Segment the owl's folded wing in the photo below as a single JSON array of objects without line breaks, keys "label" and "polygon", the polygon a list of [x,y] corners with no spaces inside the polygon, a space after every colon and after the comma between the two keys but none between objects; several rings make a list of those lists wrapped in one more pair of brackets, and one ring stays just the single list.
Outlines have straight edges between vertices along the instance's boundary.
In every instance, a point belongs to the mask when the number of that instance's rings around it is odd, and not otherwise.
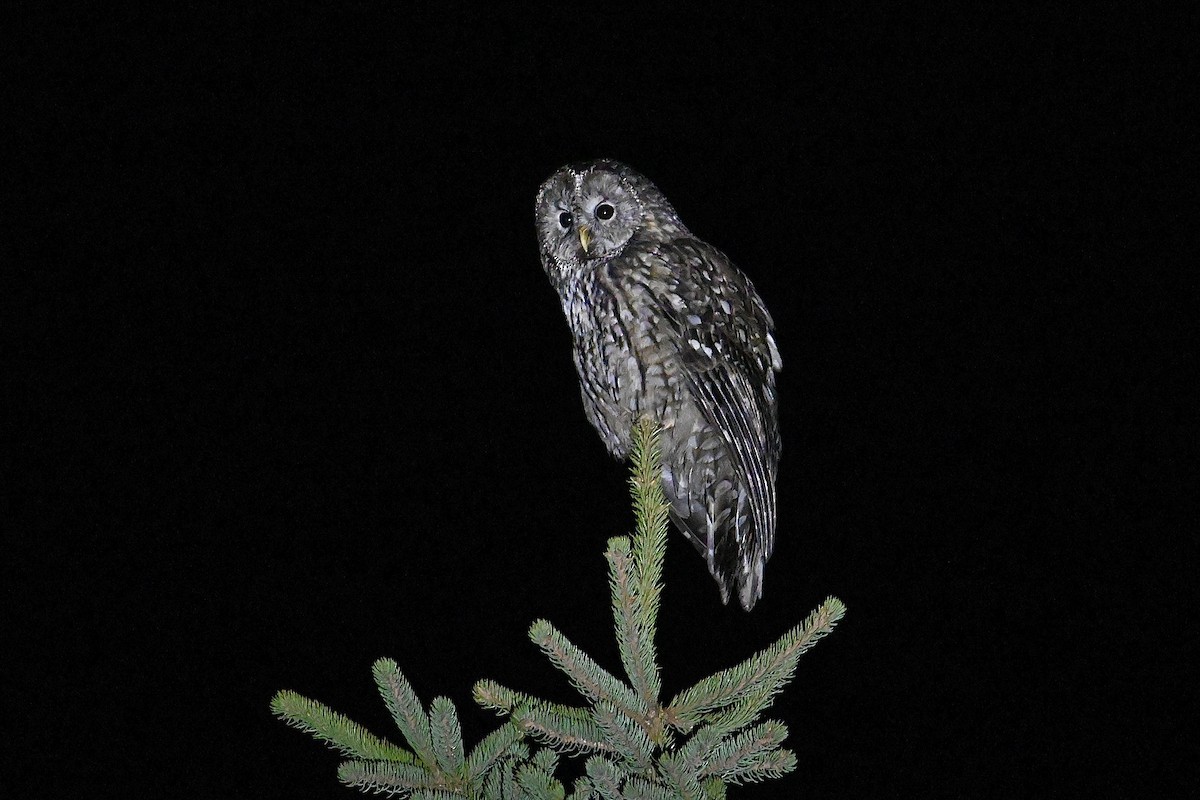
[{"label": "owl's folded wing", "polygon": [[781,446],[774,375],[782,365],[773,337],[772,319],[750,281],[720,251],[694,239],[682,239],[657,247],[658,255],[672,265],[677,282],[661,303],[661,314],[671,324],[678,338],[678,350],[689,389],[708,422],[720,431],[736,463],[738,473],[744,476],[756,533],[755,549],[764,560],[773,550],[775,514],[775,479]]}]

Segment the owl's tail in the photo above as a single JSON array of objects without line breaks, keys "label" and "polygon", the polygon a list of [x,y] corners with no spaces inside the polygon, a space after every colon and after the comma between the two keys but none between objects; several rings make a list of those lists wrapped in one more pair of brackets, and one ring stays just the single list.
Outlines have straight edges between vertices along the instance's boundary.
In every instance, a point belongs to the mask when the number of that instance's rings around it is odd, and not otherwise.
[{"label": "owl's tail", "polygon": [[[729,461],[716,452],[705,454],[702,446],[700,454],[693,450],[686,459],[671,459],[664,467],[663,479],[664,491],[671,505],[671,516],[676,526],[684,533],[704,559],[719,588],[723,603],[727,603],[735,589],[741,605],[748,612],[762,596],[764,568],[774,540],[774,497],[762,498],[760,503],[752,502],[749,488],[734,475]],[[771,514],[753,513],[756,505],[769,507]],[[719,439],[710,439],[711,450],[720,450]]]}]

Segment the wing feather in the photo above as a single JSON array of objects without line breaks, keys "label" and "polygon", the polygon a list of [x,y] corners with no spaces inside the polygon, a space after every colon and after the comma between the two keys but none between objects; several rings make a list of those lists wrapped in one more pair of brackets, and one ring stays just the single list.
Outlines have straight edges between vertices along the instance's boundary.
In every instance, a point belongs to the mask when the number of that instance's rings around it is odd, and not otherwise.
[{"label": "wing feather", "polygon": [[[660,302],[659,312],[674,330],[686,385],[706,421],[722,435],[750,509],[751,531],[744,530],[735,508],[730,522],[740,558],[738,581],[743,605],[748,607],[760,596],[762,565],[773,550],[776,508],[775,481],[781,447],[774,377],[782,365],[773,338],[773,321],[750,281],[720,251],[695,239],[682,239],[657,245],[656,254],[665,264],[672,265],[674,302]],[[715,569],[710,546],[709,569]]]}]

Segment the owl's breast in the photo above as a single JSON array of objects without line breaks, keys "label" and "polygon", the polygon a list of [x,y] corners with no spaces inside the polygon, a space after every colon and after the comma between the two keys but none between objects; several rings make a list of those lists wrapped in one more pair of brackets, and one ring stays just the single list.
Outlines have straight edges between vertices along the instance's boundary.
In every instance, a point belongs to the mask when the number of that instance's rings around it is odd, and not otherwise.
[{"label": "owl's breast", "polygon": [[588,416],[615,455],[623,455],[627,451],[632,424],[643,414],[650,414],[666,428],[673,426],[680,399],[679,368],[667,327],[646,282],[615,277],[610,271],[594,272],[563,297],[564,309],[574,336],[574,354]]}]

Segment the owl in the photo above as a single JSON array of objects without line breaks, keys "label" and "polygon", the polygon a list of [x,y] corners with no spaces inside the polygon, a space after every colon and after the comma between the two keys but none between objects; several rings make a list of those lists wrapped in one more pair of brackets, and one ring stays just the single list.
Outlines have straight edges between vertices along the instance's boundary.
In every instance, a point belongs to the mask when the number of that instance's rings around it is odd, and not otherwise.
[{"label": "owl", "polygon": [[542,184],[536,198],[536,226],[543,268],[559,297],[573,338],[573,350],[586,416],[613,457],[628,459],[634,421],[647,414],[662,427],[663,486],[673,522],[703,556],[726,604],[733,592],[748,612],[762,595],[764,566],[774,547],[776,506],[775,487],[780,451],[775,374],[782,367],[771,316],[748,278],[722,252],[691,234],[663,194],[647,178],[619,162],[603,160],[563,167]]}]

